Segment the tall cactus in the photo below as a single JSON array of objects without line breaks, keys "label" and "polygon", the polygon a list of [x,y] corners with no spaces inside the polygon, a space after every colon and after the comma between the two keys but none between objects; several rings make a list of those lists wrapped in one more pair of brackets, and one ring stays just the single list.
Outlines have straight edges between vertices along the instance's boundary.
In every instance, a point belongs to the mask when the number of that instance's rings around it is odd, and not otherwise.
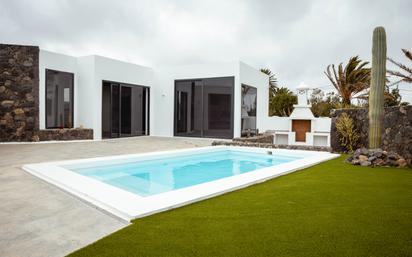
[{"label": "tall cactus", "polygon": [[383,125],[384,105],[384,94],[386,75],[386,35],[384,27],[378,27],[374,29],[373,36],[372,59],[371,81],[369,97],[369,149],[375,149],[381,147],[381,141]]}]

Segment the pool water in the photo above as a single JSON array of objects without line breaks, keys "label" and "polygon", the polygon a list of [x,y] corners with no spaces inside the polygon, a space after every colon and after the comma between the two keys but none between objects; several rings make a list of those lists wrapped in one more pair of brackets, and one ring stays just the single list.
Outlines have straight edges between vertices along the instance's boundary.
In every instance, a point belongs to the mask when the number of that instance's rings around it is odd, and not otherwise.
[{"label": "pool water", "polygon": [[101,162],[63,166],[65,168],[77,173],[125,190],[141,196],[151,196],[157,194],[187,187],[245,173],[259,169],[277,165],[302,158],[300,157],[281,155],[271,155],[262,153],[231,150],[215,150],[207,152],[186,154],[172,157],[161,158],[149,160],[127,160],[120,163],[110,163],[104,164]]}]

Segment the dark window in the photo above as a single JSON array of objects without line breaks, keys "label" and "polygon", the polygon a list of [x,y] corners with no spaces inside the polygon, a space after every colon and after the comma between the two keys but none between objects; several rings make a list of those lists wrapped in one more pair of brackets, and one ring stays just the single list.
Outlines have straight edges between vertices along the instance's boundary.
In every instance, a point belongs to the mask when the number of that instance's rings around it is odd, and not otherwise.
[{"label": "dark window", "polygon": [[150,96],[149,88],[141,86],[105,81],[103,81],[102,102],[102,134],[103,138],[124,137],[132,136],[149,135],[149,100]]},{"label": "dark window", "polygon": [[46,128],[73,128],[73,96],[74,78],[74,74],[72,73],[50,70],[46,69]]},{"label": "dark window", "polygon": [[233,138],[233,93],[234,81],[233,77],[228,77],[224,78],[215,78],[175,81],[175,136],[181,136],[205,137],[226,138]]}]

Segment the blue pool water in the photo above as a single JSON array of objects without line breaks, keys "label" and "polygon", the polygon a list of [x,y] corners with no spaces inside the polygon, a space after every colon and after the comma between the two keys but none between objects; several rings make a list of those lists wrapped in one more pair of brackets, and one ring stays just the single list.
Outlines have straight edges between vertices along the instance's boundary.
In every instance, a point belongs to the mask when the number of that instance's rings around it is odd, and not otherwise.
[{"label": "blue pool water", "polygon": [[103,182],[142,196],[149,196],[169,191],[187,187],[249,172],[259,169],[284,163],[299,159],[299,157],[291,156],[270,155],[261,153],[237,151],[233,150],[217,150],[203,153],[186,154],[178,156],[139,161],[128,160],[121,163],[104,164],[104,162],[98,162],[86,164],[63,166],[65,168],[80,174]]}]

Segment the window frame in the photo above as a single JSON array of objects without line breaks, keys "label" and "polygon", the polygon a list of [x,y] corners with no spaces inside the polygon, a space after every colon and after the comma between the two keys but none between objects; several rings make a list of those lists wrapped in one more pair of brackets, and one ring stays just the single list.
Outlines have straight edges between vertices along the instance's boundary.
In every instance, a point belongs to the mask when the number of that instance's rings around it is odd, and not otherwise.
[{"label": "window frame", "polygon": [[[235,116],[235,87],[236,85],[235,80],[235,76],[223,76],[219,77],[207,77],[180,79],[174,79],[174,87],[173,92],[174,96],[173,103],[174,107],[173,108],[174,112],[173,117],[173,137],[183,137],[206,138],[213,138],[230,139],[234,138],[235,130],[234,126]],[[226,136],[220,137],[222,136],[214,136],[204,135],[204,105],[203,100],[204,102],[204,81],[212,80],[215,79],[231,79],[231,121],[230,119],[231,126],[230,133]],[[176,103],[178,97],[176,90],[178,82],[194,82],[196,81],[201,81],[202,103],[201,102],[202,114],[202,128],[200,134],[200,136],[181,133],[177,133],[177,108]]]},{"label": "window frame", "polygon": [[57,126],[48,126],[48,118],[47,112],[48,114],[47,99],[47,90],[48,84],[47,86],[48,76],[48,72],[56,72],[68,74],[71,76],[72,80],[72,86],[71,84],[72,92],[70,98],[72,114],[71,117],[71,127],[63,127],[63,129],[67,129],[74,128],[74,112],[75,114],[74,105],[74,90],[75,92],[74,83],[74,76],[75,74],[71,72],[61,71],[62,70],[48,69],[46,67],[45,72],[45,98],[45,128],[48,129],[62,129],[62,127]]}]

